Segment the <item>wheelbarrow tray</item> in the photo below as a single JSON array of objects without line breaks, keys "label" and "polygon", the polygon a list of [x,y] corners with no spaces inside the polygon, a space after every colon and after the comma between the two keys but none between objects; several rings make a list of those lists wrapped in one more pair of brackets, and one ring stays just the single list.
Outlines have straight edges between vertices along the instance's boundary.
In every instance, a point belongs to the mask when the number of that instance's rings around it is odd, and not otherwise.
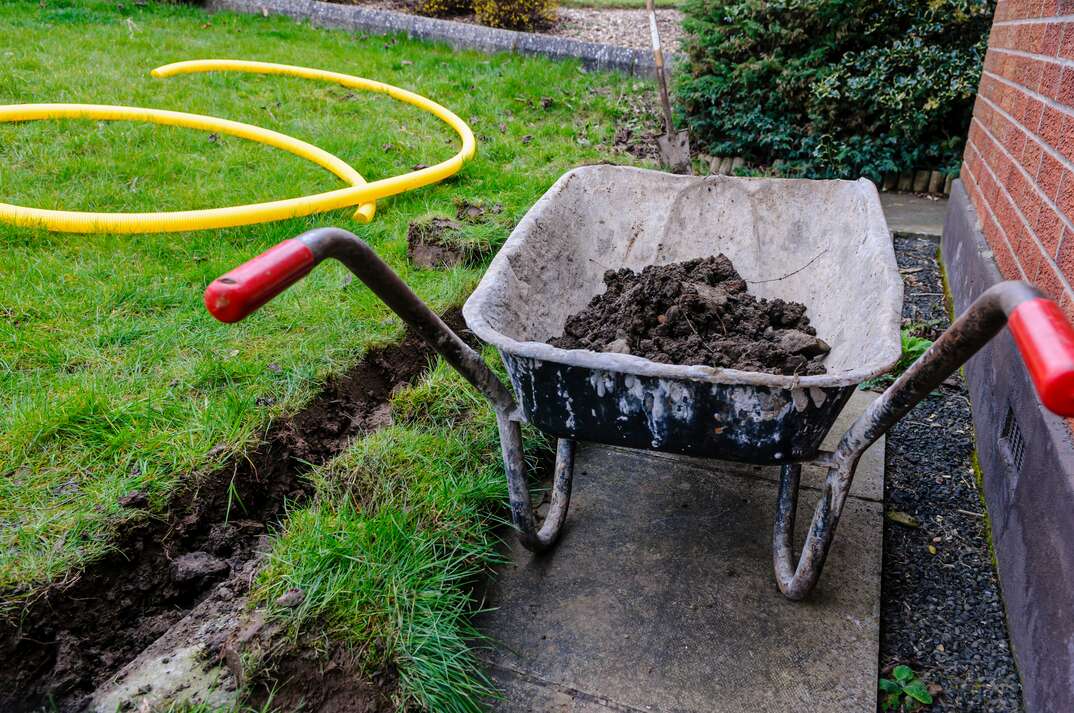
[{"label": "wheelbarrow tray", "polygon": [[[792,462],[812,457],[858,383],[888,371],[900,357],[900,324],[903,288],[877,191],[870,181],[813,181],[789,179],[679,176],[634,168],[603,165],[578,168],[563,175],[520,221],[463,308],[467,326],[501,353],[524,418],[550,436],[761,464]],[[663,364],[632,355],[555,348],[546,341],[562,334],[567,319],[604,291],[604,271],[672,263],[719,254],[727,254],[756,297],[802,302],[819,337],[832,346],[823,375],[788,376],[704,366]]]}]

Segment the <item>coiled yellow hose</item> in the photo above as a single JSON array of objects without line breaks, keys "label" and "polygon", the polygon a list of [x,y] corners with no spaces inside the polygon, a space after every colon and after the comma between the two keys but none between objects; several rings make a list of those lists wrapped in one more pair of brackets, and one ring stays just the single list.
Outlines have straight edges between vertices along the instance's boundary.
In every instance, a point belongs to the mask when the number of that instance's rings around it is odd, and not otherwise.
[{"label": "coiled yellow hose", "polygon": [[351,185],[347,188],[289,199],[223,208],[153,213],[101,213],[39,209],[0,203],[0,221],[24,227],[39,227],[58,232],[85,233],[153,233],[189,231],[240,226],[299,217],[350,206],[358,206],[355,218],[364,223],[374,218],[375,200],[436,183],[458,172],[476,151],[476,142],[470,127],[452,111],[418,94],[381,82],[324,70],[255,61],[212,59],[180,62],[153,69],[152,76],[162,78],[197,72],[228,71],[286,75],[332,82],[354,89],[378,92],[430,112],[452,127],[463,141],[458,154],[434,166],[369,183],[345,161],[309,143],[256,126],[208,116],[145,108],[75,104],[35,104],[0,106],[0,123],[63,118],[141,121],[218,132],[271,145],[318,164]]}]

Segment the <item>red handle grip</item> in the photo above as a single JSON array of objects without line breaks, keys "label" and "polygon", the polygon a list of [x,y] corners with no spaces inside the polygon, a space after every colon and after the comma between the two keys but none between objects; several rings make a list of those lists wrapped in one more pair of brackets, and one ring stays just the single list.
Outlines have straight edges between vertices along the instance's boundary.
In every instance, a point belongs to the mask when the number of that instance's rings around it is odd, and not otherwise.
[{"label": "red handle grip", "polygon": [[1062,312],[1054,302],[1045,298],[1036,298],[1024,302],[1014,309],[1007,320],[1009,326],[1041,400],[1048,409],[1059,415],[1069,417],[1074,416],[1074,331]]},{"label": "red handle grip", "polygon": [[310,272],[316,263],[311,249],[297,239],[288,239],[237,267],[212,282],[204,291],[204,303],[210,313],[218,320],[229,323],[241,320],[252,313]]}]

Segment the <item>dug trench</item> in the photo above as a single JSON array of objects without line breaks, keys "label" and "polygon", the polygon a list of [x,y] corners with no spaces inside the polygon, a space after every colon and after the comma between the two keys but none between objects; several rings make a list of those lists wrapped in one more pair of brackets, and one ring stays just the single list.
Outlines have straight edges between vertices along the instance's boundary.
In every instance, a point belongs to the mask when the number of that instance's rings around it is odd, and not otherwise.
[{"label": "dug trench", "polygon": [[[197,478],[173,496],[164,516],[138,518],[115,537],[115,553],[91,563],[71,582],[50,587],[14,618],[0,623],[0,712],[17,713],[46,710],[64,713],[85,710],[89,695],[210,595],[240,577],[249,579],[252,562],[283,515],[285,504],[300,502],[309,494],[309,484],[302,475],[340,453],[353,438],[387,424],[390,395],[396,387],[415,382],[428,368],[434,354],[417,335],[409,333],[397,344],[371,349],[355,367],[333,380],[298,413],[271,426],[264,440],[252,450],[237,456],[207,476]],[[466,335],[460,313],[452,310],[444,319],[453,329]],[[127,507],[146,507],[145,496],[134,492],[123,499]]]}]

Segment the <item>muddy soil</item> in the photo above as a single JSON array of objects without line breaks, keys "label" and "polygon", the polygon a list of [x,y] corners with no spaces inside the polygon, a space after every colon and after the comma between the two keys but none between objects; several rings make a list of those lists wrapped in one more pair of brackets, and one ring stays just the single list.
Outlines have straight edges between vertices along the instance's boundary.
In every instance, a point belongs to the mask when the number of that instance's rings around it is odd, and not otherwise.
[{"label": "muddy soil", "polygon": [[[116,553],[90,565],[71,582],[53,588],[31,603],[17,621],[0,621],[0,712],[15,713],[43,710],[65,712],[83,710],[87,695],[177,622],[231,576],[237,576],[264,546],[267,535],[283,514],[284,504],[302,501],[310,489],[302,474],[340,453],[352,438],[388,423],[387,400],[395,387],[415,381],[428,367],[432,353],[416,335],[409,334],[400,344],[372,350],[351,371],[329,383],[318,397],[295,416],[273,426],[260,446],[242,455],[175,495],[164,518],[146,518],[129,526],[116,537]],[[375,710],[386,698],[386,692],[355,679],[353,710]],[[457,311],[444,318],[455,330],[464,327]],[[145,497],[125,496],[133,506],[145,505]]]},{"label": "muddy soil", "polygon": [[485,221],[486,209],[481,205],[465,202],[458,205],[458,219],[454,220],[445,216],[432,216],[414,221],[409,224],[407,236],[408,246],[407,254],[411,264],[421,267],[434,269],[454,267],[460,265],[474,267],[486,263],[493,251],[492,246],[484,242],[468,240],[463,233],[464,223],[480,223]]},{"label": "muddy soil", "polygon": [[709,366],[790,375],[808,375],[825,373],[823,361],[830,349],[810,325],[804,305],[779,299],[767,300],[754,297],[727,257],[722,255],[672,264],[646,267],[640,274],[627,269],[605,272],[606,292],[595,297],[586,308],[567,319],[564,335],[549,341],[559,348],[628,353],[662,363]]}]

